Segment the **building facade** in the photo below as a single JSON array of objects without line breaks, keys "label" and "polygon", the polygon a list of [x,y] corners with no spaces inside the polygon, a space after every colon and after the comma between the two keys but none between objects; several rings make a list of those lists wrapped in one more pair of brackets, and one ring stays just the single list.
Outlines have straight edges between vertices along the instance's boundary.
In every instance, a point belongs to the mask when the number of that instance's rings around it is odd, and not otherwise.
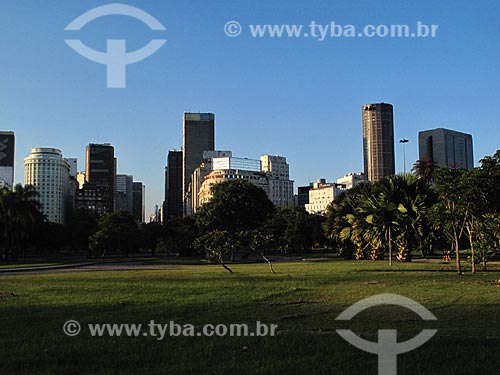
[{"label": "building facade", "polygon": [[269,180],[270,199],[276,207],[286,207],[294,205],[293,185],[294,181],[289,179],[289,165],[286,161],[286,157],[270,155],[264,155],[260,157],[262,172],[266,173]]},{"label": "building facade", "polygon": [[473,147],[472,135],[443,128],[428,130],[419,132],[419,160],[427,158],[434,161],[437,167],[443,167],[457,169],[465,169],[470,170],[474,168]]},{"label": "building facade", "polygon": [[108,208],[109,202],[107,190],[101,187],[89,184],[85,184],[76,191],[75,204],[75,208],[78,210],[84,210],[92,212],[97,216],[101,216],[107,213],[109,213]]},{"label": "building facade", "polygon": [[309,203],[305,205],[305,208],[308,213],[315,214],[324,215],[328,207],[340,194],[346,190],[346,186],[342,184],[334,183],[327,183],[325,179],[318,179],[313,185],[309,192]]},{"label": "building facade", "polygon": [[133,210],[132,215],[134,219],[137,223],[145,223],[145,185],[141,182],[133,182]]},{"label": "building facade", "polygon": [[14,184],[14,172],[15,150],[15,136],[14,132],[8,131],[0,131],[0,186],[12,189]]},{"label": "building facade", "polygon": [[203,151],[211,151],[215,149],[215,115],[212,113],[184,113],[183,118],[183,157],[182,161],[183,165],[182,175],[183,181],[183,201],[186,208],[189,206],[188,199],[185,195],[187,193],[193,171],[203,162]]},{"label": "building facade", "polygon": [[182,177],[183,165],[183,151],[170,150],[168,154],[167,159],[167,165],[165,169],[165,197],[163,214],[166,221],[176,218],[182,218],[183,214],[183,181]]},{"label": "building facade", "polygon": [[32,185],[40,195],[39,199],[42,207],[41,210],[50,222],[65,224],[70,207],[69,197],[70,181],[70,166],[65,158],[63,158],[61,150],[53,148],[32,148],[29,156],[24,159],[24,181],[25,185]]},{"label": "building facade", "polygon": [[393,105],[385,103],[378,103],[376,104],[367,104],[363,105],[362,110],[363,146],[364,170],[365,178],[369,181],[380,181],[386,177],[395,174],[394,130],[393,117]]},{"label": "building facade", "polygon": [[115,207],[115,189],[116,167],[116,160],[114,156],[114,147],[107,143],[105,144],[89,144],[86,148],[86,169],[85,173],[86,183],[100,188],[105,195],[105,201],[104,201],[106,213],[113,212]]},{"label": "building facade", "polygon": [[264,190],[269,198],[270,194],[269,181],[265,173],[258,171],[239,170],[230,169],[226,170],[215,170],[211,172],[205,177],[198,194],[198,200],[199,206],[209,202],[212,197],[212,193],[211,189],[213,185],[225,181],[237,179],[245,180]]},{"label": "building facade", "polygon": [[299,186],[298,188],[297,201],[297,205],[300,206],[304,207],[305,205],[309,203],[309,192],[312,188],[313,187],[313,183],[311,183],[307,186]]},{"label": "building facade", "polygon": [[116,174],[116,192],[115,201],[116,211],[123,211],[132,214],[133,210],[133,176],[129,175],[121,174]]},{"label": "building facade", "polygon": [[353,173],[349,173],[345,175],[341,178],[337,179],[337,184],[345,185],[346,189],[350,189],[359,184],[365,181],[365,176],[363,172],[354,173],[353,171]]}]

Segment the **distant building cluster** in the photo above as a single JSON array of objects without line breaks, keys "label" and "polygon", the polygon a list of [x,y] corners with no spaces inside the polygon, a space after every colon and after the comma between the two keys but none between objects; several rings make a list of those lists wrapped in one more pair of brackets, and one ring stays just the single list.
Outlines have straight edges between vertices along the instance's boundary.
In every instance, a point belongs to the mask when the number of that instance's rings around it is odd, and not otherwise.
[{"label": "distant building cluster", "polygon": [[144,222],[145,210],[145,189],[142,182],[134,182],[132,176],[117,173],[117,160],[114,155],[114,146],[107,144],[89,144],[86,148],[85,172],[78,172],[78,164],[76,158],[64,158],[61,150],[53,148],[32,148],[29,156],[24,159],[24,185],[32,185],[39,193],[42,212],[50,222],[63,224],[68,222],[71,214],[74,210],[84,210],[94,213],[98,216],[117,211],[129,212],[139,224]]},{"label": "distant building cluster", "polygon": [[[294,181],[290,179],[290,168],[285,156],[263,155],[258,159],[233,156],[232,151],[215,149],[215,113],[184,113],[182,126],[183,136],[181,149],[168,151],[165,173],[164,200],[163,205],[156,205],[149,221],[164,222],[193,215],[212,198],[212,186],[225,181],[237,179],[245,180],[262,189],[276,207],[301,206],[312,214],[324,214],[328,206],[344,191],[364,181],[379,181],[395,173],[395,149],[393,105],[384,103],[362,105],[363,172],[351,172],[333,182],[320,179],[307,185],[298,187],[297,195],[294,195]],[[86,148],[85,171],[78,171],[77,158],[64,158],[61,149],[34,147],[24,161],[24,184],[33,186],[39,192],[42,211],[50,222],[65,224],[74,209],[83,209],[94,213],[98,216],[117,211],[129,212],[139,224],[145,221],[145,185],[127,174],[118,174],[114,148],[110,143],[98,144],[91,143]],[[419,159],[433,161],[437,167],[472,169],[474,165],[472,135],[442,128],[419,131],[418,138]],[[14,185],[15,135],[13,131],[0,131],[0,188],[12,189]],[[402,138],[403,147],[409,141]]]},{"label": "distant building cluster", "polygon": [[183,113],[183,145],[181,151],[173,150],[168,153],[165,171],[165,200],[163,206],[162,220],[170,220],[193,215],[204,204],[210,201],[212,197],[212,185],[225,181],[236,179],[243,179],[263,189],[276,207],[285,207],[294,205],[294,197],[293,182],[290,178],[289,166],[284,156],[264,155],[257,159],[236,157],[229,151],[215,149],[215,115],[211,113]]}]

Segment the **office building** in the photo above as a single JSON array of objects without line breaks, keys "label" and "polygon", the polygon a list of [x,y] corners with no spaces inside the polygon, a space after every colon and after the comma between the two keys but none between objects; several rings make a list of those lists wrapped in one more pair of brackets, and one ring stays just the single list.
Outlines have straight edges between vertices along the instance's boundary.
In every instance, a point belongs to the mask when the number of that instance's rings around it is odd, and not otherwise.
[{"label": "office building", "polygon": [[205,177],[214,170],[220,168],[213,168],[213,161],[220,158],[222,160],[218,163],[218,167],[223,167],[229,165],[230,161],[225,158],[232,158],[232,151],[226,151],[214,150],[212,151],[204,151],[203,156],[203,160],[199,167],[196,168],[192,174],[188,190],[185,195],[185,213],[187,217],[195,213],[200,206],[199,197],[200,189]]},{"label": "office building", "polygon": [[349,173],[345,175],[341,178],[337,179],[337,184],[345,185],[346,189],[350,189],[359,184],[365,181],[365,176],[363,172],[359,172],[357,173]]},{"label": "office building", "polygon": [[286,207],[294,204],[293,187],[293,181],[289,180],[289,166],[286,162],[286,157],[265,155],[259,159],[254,159],[233,157],[231,151],[215,151],[210,153],[206,153],[204,161],[195,171],[192,176],[191,192],[192,204],[192,213],[195,213],[200,206],[208,202],[212,197],[211,187],[215,184],[225,181],[237,179],[245,180],[264,190],[270,201],[277,207]]},{"label": "office building", "polygon": [[77,171],[78,169],[78,165],[77,158],[66,158],[66,160],[68,164],[70,167],[70,176],[75,178],[75,180],[78,173]]},{"label": "office building", "polygon": [[297,200],[296,202],[297,206],[304,206],[309,203],[309,192],[312,188],[313,187],[313,183],[311,183],[307,186],[299,186],[298,189]]},{"label": "office building", "polygon": [[142,182],[133,182],[133,210],[132,215],[135,221],[140,224],[145,222],[145,187]]},{"label": "office building", "polygon": [[15,149],[15,136],[14,132],[8,131],[0,131],[0,185],[9,189],[12,189],[14,184],[14,171]]},{"label": "office building", "polygon": [[229,169],[225,170],[214,170],[207,175],[205,177],[200,187],[198,195],[198,202],[199,206],[209,202],[212,197],[212,191],[211,189],[213,185],[225,181],[238,179],[247,181],[264,190],[269,198],[270,196],[269,180],[266,175],[266,174],[260,171],[238,170]]},{"label": "office building", "polygon": [[261,165],[261,170],[265,173],[269,180],[270,195],[270,199],[276,207],[286,207],[294,205],[293,185],[294,181],[289,179],[289,165],[286,161],[286,157],[269,155],[264,155],[260,157]]},{"label": "office building", "polygon": [[437,167],[444,167],[456,169],[465,169],[470,170],[474,168],[472,135],[442,128],[436,129],[428,130],[419,132],[419,159],[423,160],[427,158],[434,161]]},{"label": "office building", "polygon": [[84,210],[89,211],[93,213],[97,216],[101,216],[109,212],[109,202],[108,191],[102,187],[89,184],[85,184],[76,191],[75,204],[75,208],[79,210]]},{"label": "office building", "polygon": [[115,205],[116,211],[122,211],[127,212],[131,214],[133,213],[133,176],[129,175],[121,174],[116,174],[116,188]]},{"label": "office building", "polygon": [[184,194],[187,193],[190,182],[191,176],[195,169],[200,165],[203,160],[203,151],[210,151],[215,149],[215,115],[212,113],[184,113],[183,118],[183,145],[182,149],[183,153],[183,171],[183,199],[185,208],[190,205],[186,203],[187,198]]},{"label": "office building", "polygon": [[182,218],[183,214],[183,184],[182,175],[183,161],[182,163],[183,155],[182,151],[171,150],[168,154],[167,159],[167,165],[165,169],[165,198],[163,214],[166,221],[176,218]]},{"label": "office building", "polygon": [[346,190],[346,186],[342,184],[332,183],[327,183],[325,179],[318,179],[313,185],[309,192],[309,203],[305,205],[305,208],[308,213],[322,215],[326,213],[328,207],[340,194]]},{"label": "office building", "polygon": [[86,183],[100,188],[104,195],[105,201],[104,199],[105,211],[106,213],[114,211],[116,165],[116,160],[114,156],[114,147],[107,143],[105,144],[89,144],[86,148],[86,169],[85,173]]},{"label": "office building", "polygon": [[61,150],[53,148],[32,148],[29,156],[24,159],[24,181],[25,185],[32,185],[40,195],[39,198],[42,208],[42,212],[50,222],[64,224],[66,220],[69,211],[70,167],[66,159],[63,158]]},{"label": "office building", "polygon": [[395,174],[394,132],[393,117],[393,105],[385,103],[378,103],[376,104],[367,104],[363,105],[362,110],[363,146],[364,170],[365,178],[369,181],[379,181],[388,176]]}]

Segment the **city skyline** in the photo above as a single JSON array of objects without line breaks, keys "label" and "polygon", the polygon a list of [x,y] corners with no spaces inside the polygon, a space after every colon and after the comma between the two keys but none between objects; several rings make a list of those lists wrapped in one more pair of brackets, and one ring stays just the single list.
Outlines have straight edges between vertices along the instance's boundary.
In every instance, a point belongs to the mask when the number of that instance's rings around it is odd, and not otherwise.
[{"label": "city skyline", "polygon": [[[363,171],[362,142],[359,109],[363,103],[389,102],[394,105],[395,140],[406,138],[407,170],[418,157],[418,131],[440,127],[473,134],[475,163],[484,156],[493,154],[500,143],[500,134],[492,131],[500,124],[498,60],[500,51],[490,47],[496,43],[497,3],[486,0],[479,6],[465,2],[413,3],[382,2],[380,11],[367,12],[363,3],[335,4],[313,1],[306,8],[272,1],[256,6],[226,2],[211,6],[202,2],[168,4],[128,1],[156,17],[166,28],[167,44],[149,60],[127,67],[127,89],[119,90],[105,89],[105,68],[76,55],[63,41],[68,36],[63,27],[82,13],[105,2],[59,3],[57,13],[49,5],[8,1],[0,5],[1,14],[5,14],[2,62],[3,71],[0,98],[2,105],[2,129],[16,132],[15,183],[23,182],[22,162],[32,147],[54,147],[84,162],[84,145],[91,143],[113,143],[119,161],[118,172],[137,176],[147,187],[147,218],[155,205],[163,201],[165,157],[169,149],[182,145],[180,114],[184,112],[212,112],[217,114],[217,148],[254,158],[262,154],[286,155],[296,187],[321,178],[333,181],[347,173]],[[300,39],[253,39],[247,36],[231,38],[224,34],[224,23],[236,19],[244,25],[255,23],[300,23],[336,21],[340,23],[407,23],[417,21],[439,25],[437,37],[432,39],[342,39],[319,41]],[[106,17],[81,31],[82,38],[93,48],[102,49],[108,37],[128,39],[133,50],[152,37],[139,23],[119,17]],[[403,171],[402,146],[395,143],[396,172]]]}]

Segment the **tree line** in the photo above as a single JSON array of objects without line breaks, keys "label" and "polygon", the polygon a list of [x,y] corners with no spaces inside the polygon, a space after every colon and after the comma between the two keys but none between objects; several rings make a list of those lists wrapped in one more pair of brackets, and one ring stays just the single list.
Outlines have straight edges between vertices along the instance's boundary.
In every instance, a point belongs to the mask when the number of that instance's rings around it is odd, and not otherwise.
[{"label": "tree line", "polygon": [[161,223],[136,224],[131,216],[124,212],[111,213],[98,218],[92,212],[81,210],[74,211],[67,225],[50,224],[41,213],[37,192],[30,186],[17,185],[12,191],[0,190],[0,241],[2,260],[16,260],[20,257],[54,254],[85,254],[89,257],[124,256],[139,252],[152,255],[175,254],[182,256],[202,255],[219,263],[229,271],[228,261],[256,255],[268,262],[270,270],[274,271],[268,255],[302,253],[317,250],[338,252],[343,258],[381,260],[389,256],[401,262],[411,261],[416,254],[423,257],[438,251],[455,255],[458,273],[462,272],[460,250],[468,249],[473,273],[480,262],[486,270],[488,260],[499,250],[500,242],[500,150],[480,160],[480,167],[469,170],[438,168],[429,159],[417,160],[411,174],[391,176],[377,183],[362,183],[343,193],[328,208],[325,216],[308,214],[302,207],[275,208],[263,190],[244,180],[230,180],[213,186],[213,198],[191,217]]}]

